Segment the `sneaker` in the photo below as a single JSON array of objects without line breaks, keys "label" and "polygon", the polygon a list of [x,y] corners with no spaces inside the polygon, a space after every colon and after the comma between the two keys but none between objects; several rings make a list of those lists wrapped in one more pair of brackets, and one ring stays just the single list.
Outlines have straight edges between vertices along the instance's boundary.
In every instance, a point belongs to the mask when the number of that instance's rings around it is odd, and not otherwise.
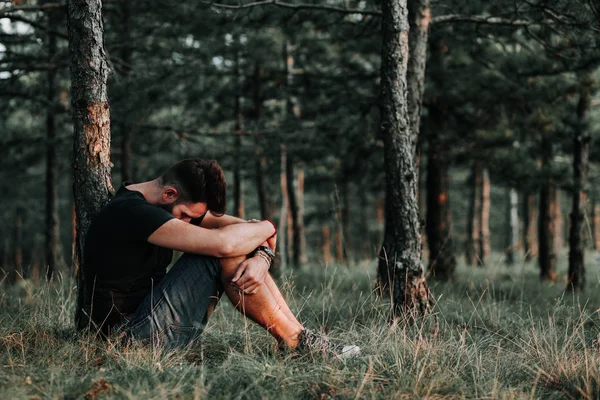
[{"label": "sneaker", "polygon": [[318,352],[324,355],[324,356],[341,360],[356,357],[360,355],[360,347],[353,345],[337,345],[330,342],[326,337],[317,334],[307,329],[303,329],[298,335],[299,344],[298,345],[297,350],[301,352]]}]

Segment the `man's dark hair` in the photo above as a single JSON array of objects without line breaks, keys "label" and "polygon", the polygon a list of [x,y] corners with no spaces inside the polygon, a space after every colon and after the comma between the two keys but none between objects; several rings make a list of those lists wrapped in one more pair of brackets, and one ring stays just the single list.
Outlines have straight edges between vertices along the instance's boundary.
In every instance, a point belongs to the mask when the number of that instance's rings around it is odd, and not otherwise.
[{"label": "man's dark hair", "polygon": [[160,177],[160,182],[164,185],[170,185],[176,188],[179,193],[177,202],[182,203],[199,203],[197,202],[207,203],[207,207],[214,215],[221,215],[225,213],[226,205],[226,185],[224,173],[216,160],[188,159],[178,162],[165,171]]}]

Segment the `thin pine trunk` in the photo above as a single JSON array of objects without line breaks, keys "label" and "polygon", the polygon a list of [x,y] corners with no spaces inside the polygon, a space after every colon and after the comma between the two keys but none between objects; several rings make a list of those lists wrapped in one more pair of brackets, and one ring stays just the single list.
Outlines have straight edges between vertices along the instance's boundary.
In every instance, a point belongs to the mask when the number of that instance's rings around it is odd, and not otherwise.
[{"label": "thin pine trunk", "polygon": [[429,137],[430,139],[428,157],[427,188],[427,219],[426,226],[428,245],[430,251],[429,258],[428,276],[440,280],[453,280],[456,262],[451,234],[451,220],[448,187],[448,167],[442,151],[436,142],[438,138],[432,133]]},{"label": "thin pine trunk", "polygon": [[594,199],[591,206],[591,228],[592,244],[592,248],[597,251],[600,250],[600,204]]},{"label": "thin pine trunk", "polygon": [[[272,221],[274,214],[273,205],[269,193],[265,179],[265,172],[267,161],[266,156],[263,149],[257,144],[255,163],[255,171],[257,191],[260,211],[262,220],[268,219]],[[257,62],[252,80],[253,88],[254,116],[255,122],[255,130],[260,127],[263,115],[263,104],[261,92],[262,72],[261,66]]]},{"label": "thin pine trunk", "polygon": [[[58,207],[58,193],[57,186],[58,172],[56,142],[55,108],[57,95],[56,90],[56,69],[50,69],[47,73],[46,99],[48,104],[46,108],[46,215],[45,252],[46,277],[49,281],[53,279],[56,269],[61,265],[60,240],[60,229]],[[47,39],[48,64],[54,64],[57,51],[56,35],[52,33],[52,29],[59,24],[60,18],[60,13],[55,10],[49,10],[47,13],[48,27],[49,27]]]},{"label": "thin pine trunk", "polygon": [[331,262],[331,240],[330,227],[326,225],[322,227],[322,246],[323,260],[325,265],[329,265]]},{"label": "thin pine trunk", "polygon": [[467,264],[472,266],[478,263],[477,259],[479,254],[478,250],[481,218],[481,198],[482,168],[480,162],[475,162],[473,165],[471,174],[469,181],[470,190],[467,227],[467,242],[465,255],[466,257]]},{"label": "thin pine trunk", "polygon": [[299,255],[298,256],[300,265],[304,265],[307,261],[306,244],[306,239],[304,221],[304,186],[305,178],[304,169],[298,167],[297,181],[298,185],[297,186],[298,215],[298,235],[299,239],[298,248]]},{"label": "thin pine trunk", "polygon": [[[556,202],[557,196],[557,191],[551,177],[546,177],[541,187],[539,203],[538,235],[539,241],[539,254],[538,258],[540,269],[540,280],[556,281],[556,260],[557,256],[556,251],[556,218],[557,206]],[[547,133],[542,135],[542,168],[548,170],[552,156],[552,143]]]},{"label": "thin pine trunk", "polygon": [[519,236],[518,199],[517,191],[513,188],[507,189],[507,204],[506,227],[505,259],[506,265],[514,265],[515,261],[515,254]]},{"label": "thin pine trunk", "polygon": [[556,211],[554,215],[555,217],[555,250],[558,258],[559,251],[564,247],[564,223],[562,210],[561,205],[561,197],[562,197],[560,189],[556,188],[555,193],[556,198],[555,201],[555,209]]},{"label": "thin pine trunk", "polygon": [[286,269],[287,265],[287,226],[289,202],[288,199],[287,176],[286,168],[287,162],[286,148],[283,144],[281,147],[281,163],[280,184],[282,201],[281,203],[279,224],[278,228],[279,234],[278,233],[279,265],[279,273]]},{"label": "thin pine trunk", "polygon": [[[131,43],[131,2],[125,1],[119,4],[121,15],[120,26],[121,24],[121,39],[122,43],[121,60],[123,65],[122,74],[126,81],[132,69],[133,47]],[[131,127],[129,123],[124,122],[120,124],[121,136],[121,178],[122,182],[127,182],[132,180],[132,142]]]},{"label": "thin pine trunk", "polygon": [[427,50],[429,27],[431,20],[430,0],[407,0],[409,28],[409,57],[407,67],[407,99],[410,129],[413,147],[413,154],[415,169],[417,176],[417,183],[420,167],[420,121],[422,104],[425,86],[425,78],[427,55]]},{"label": "thin pine trunk", "polygon": [[292,263],[294,267],[300,267],[302,264],[301,249],[301,236],[303,233],[303,225],[301,221],[300,207],[299,203],[298,186],[293,159],[288,155],[287,159],[286,174],[291,225],[292,234],[291,237],[291,243]]},{"label": "thin pine trunk", "polygon": [[478,266],[484,266],[491,253],[491,236],[489,227],[490,209],[491,206],[490,201],[490,197],[491,187],[488,169],[484,168],[482,172],[482,177],[480,193],[481,195],[481,214],[479,228],[480,226],[478,253],[479,251],[478,260]]},{"label": "thin pine trunk", "polygon": [[580,91],[580,98],[578,103],[577,112],[578,123],[573,135],[573,180],[574,184],[572,201],[570,233],[569,236],[569,265],[567,290],[578,291],[583,291],[585,286],[584,244],[582,239],[584,226],[584,209],[586,202],[586,195],[588,174],[589,142],[590,141],[589,130],[586,119],[590,105],[590,94],[588,82],[592,78],[587,76],[587,80],[582,80]]},{"label": "thin pine trunk", "polygon": [[[236,48],[235,57],[235,76],[236,92],[234,104],[235,132],[234,152],[235,156],[234,164],[233,185],[234,209],[234,215],[240,218],[244,218],[243,184],[241,172],[242,167],[241,166],[242,156],[241,152],[242,148],[242,141],[241,130],[243,129],[242,94],[241,70],[239,49]],[[238,37],[235,43],[238,47],[240,44],[240,38]]]},{"label": "thin pine trunk", "polygon": [[14,252],[13,257],[13,262],[8,269],[8,273],[7,282],[13,284],[22,280],[23,274],[23,225],[24,209],[18,207],[15,214],[13,237],[13,248]]},{"label": "thin pine trunk", "polygon": [[529,262],[538,255],[537,237],[536,233],[537,213],[537,209],[534,195],[524,192],[521,199],[522,208],[523,230],[522,241],[525,261]]},{"label": "thin pine trunk", "polygon": [[[109,200],[113,192],[110,171],[111,167],[110,156],[110,117],[106,83],[109,70],[103,46],[102,2],[98,0],[69,0],[67,4],[69,45],[71,78],[71,95],[74,132],[74,181],[73,190],[76,208],[77,224],[77,258],[81,264],[85,263],[84,246],[86,234],[93,218]],[[93,278],[87,276],[84,265],[80,265],[78,276],[78,292],[75,318],[77,329],[83,329],[89,325],[89,319],[93,286]]]}]

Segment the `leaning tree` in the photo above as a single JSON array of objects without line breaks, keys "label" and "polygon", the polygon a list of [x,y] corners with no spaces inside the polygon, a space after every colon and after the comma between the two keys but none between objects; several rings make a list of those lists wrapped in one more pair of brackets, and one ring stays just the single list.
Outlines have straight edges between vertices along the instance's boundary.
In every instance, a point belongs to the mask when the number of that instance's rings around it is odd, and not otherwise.
[{"label": "leaning tree", "polygon": [[68,0],[67,5],[69,46],[71,77],[71,97],[74,127],[74,182],[73,186],[77,223],[77,256],[80,266],[78,270],[78,291],[75,318],[76,328],[82,329],[89,325],[89,309],[91,302],[91,283],[81,265],[84,261],[83,247],[86,235],[92,219],[108,201],[113,191],[110,172],[110,118],[106,84],[109,71],[103,44],[102,0]]}]

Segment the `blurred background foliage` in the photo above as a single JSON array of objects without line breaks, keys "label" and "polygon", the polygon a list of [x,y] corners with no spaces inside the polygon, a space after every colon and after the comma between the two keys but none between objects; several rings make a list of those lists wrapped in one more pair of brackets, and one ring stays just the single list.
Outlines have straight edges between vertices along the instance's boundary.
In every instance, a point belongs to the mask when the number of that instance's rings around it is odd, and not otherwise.
[{"label": "blurred background foliage", "polygon": [[[375,0],[289,0],[286,4],[316,6],[296,9],[270,4],[238,9],[239,1],[196,2],[106,0],[104,6],[105,49],[112,71],[109,81],[114,187],[125,181],[149,181],[176,160],[189,157],[216,158],[226,171],[229,184],[240,177],[245,218],[261,218],[257,179],[262,173],[272,215],[278,218],[281,205],[282,148],[298,175],[303,174],[303,211],[308,260],[323,264],[324,227],[330,228],[332,247],[336,230],[343,246],[338,255],[351,260],[374,260],[383,236],[382,208],[384,193],[383,145],[379,135],[380,3]],[[506,249],[507,188],[534,195],[549,176],[560,189],[565,238],[572,185],[572,132],[578,127],[577,107],[583,76],[593,93],[586,124],[591,135],[588,210],[598,197],[600,151],[597,146],[600,117],[596,92],[600,59],[597,13],[586,1],[479,1],[433,0],[431,6],[432,18],[421,133],[421,213],[424,221],[428,149],[432,142],[442,146],[447,164],[454,254],[461,255],[466,248],[472,165],[480,162],[489,172],[491,190],[489,223],[493,250]],[[0,1],[0,222],[2,265],[14,264],[16,247],[21,246],[24,269],[44,265],[46,121],[48,108],[55,114],[61,252],[64,256],[63,272],[70,268],[72,235],[72,137],[65,7],[58,2]],[[546,166],[541,163],[544,136],[550,140],[551,162]],[[55,91],[47,93],[48,71],[56,71]],[[22,244],[17,244],[15,221],[21,215]],[[229,189],[228,213],[235,213],[233,189]],[[593,220],[588,217],[588,246],[592,247]],[[56,37],[56,51],[49,52],[48,39]],[[328,9],[334,7],[356,9],[355,14]],[[21,11],[5,12],[12,7],[24,7]]]}]

